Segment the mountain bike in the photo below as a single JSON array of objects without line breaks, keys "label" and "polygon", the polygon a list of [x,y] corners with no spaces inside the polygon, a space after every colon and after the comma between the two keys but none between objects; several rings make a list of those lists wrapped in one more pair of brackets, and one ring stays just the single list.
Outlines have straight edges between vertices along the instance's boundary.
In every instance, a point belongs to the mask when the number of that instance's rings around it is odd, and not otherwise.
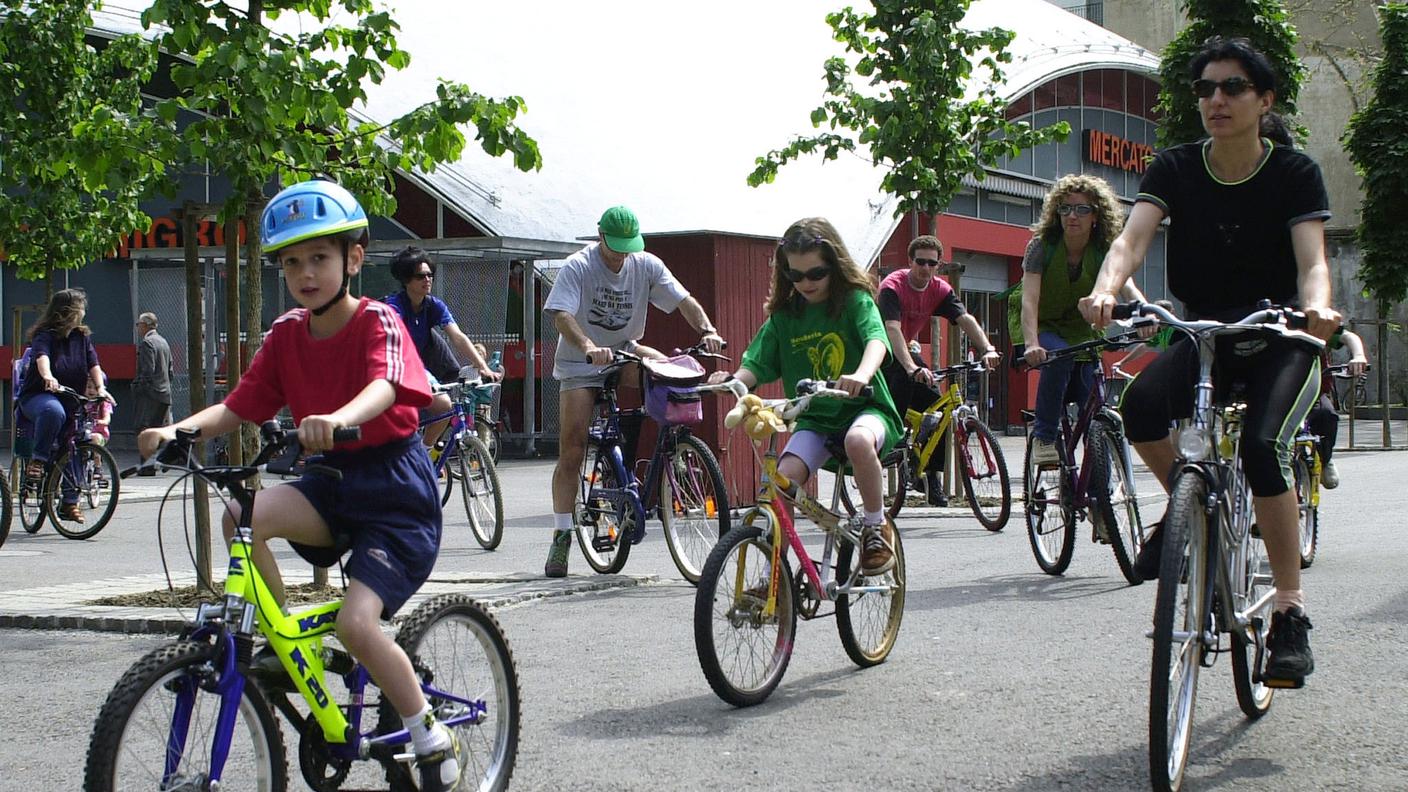
[{"label": "mountain bike", "polygon": [[[729,529],[730,519],[726,487],[720,465],[708,445],[692,434],[688,425],[668,421],[669,403],[698,406],[699,396],[689,384],[703,378],[703,370],[671,384],[649,370],[652,363],[625,351],[616,351],[613,361],[602,368],[607,378],[596,400],[601,412],[590,424],[575,510],[575,535],[588,564],[598,573],[617,573],[624,567],[632,547],[644,539],[647,514],[659,513],[670,554],[683,578],[697,584],[708,553]],[[622,368],[632,363],[641,365],[642,389],[649,401],[654,388],[667,403],[655,416],[660,426],[643,480],[635,475],[636,464],[627,464],[646,411],[642,408],[620,408],[616,395]],[[682,352],[685,356],[728,360],[697,345]]]},{"label": "mountain bike", "polygon": [[[815,398],[851,398],[829,383],[801,380],[792,399],[758,399],[737,379],[700,387],[700,391],[729,392],[738,400],[725,422],[731,428],[743,421],[763,468],[757,503],[709,554],[696,594],[694,613],[695,646],[701,669],[714,692],[724,701],[739,707],[762,703],[779,684],[792,656],[798,616],[808,620],[834,614],[842,646],[851,660],[863,668],[885,662],[895,644],[903,615],[906,587],[904,552],[899,530],[893,531],[893,567],[879,575],[864,575],[860,568],[858,549],[864,525],[859,514],[844,503],[845,477],[839,470],[829,510],[777,470],[777,430],[790,429]],[[823,531],[825,539],[820,558],[815,560],[801,540],[790,512],[793,506]],[[833,440],[828,447],[844,468],[845,450]],[[797,579],[788,552],[796,553]],[[821,612],[822,603],[833,603],[833,611]],[[759,455],[759,443],[767,448]]]},{"label": "mountain bike", "polygon": [[477,370],[469,365],[461,369],[459,380],[451,384],[434,386],[435,393],[448,393],[452,404],[450,412],[422,419],[419,424],[422,429],[433,423],[449,419],[450,423],[429,453],[440,483],[442,506],[448,503],[457,484],[474,538],[484,549],[495,550],[502,540],[504,525],[503,497],[493,453],[484,443],[477,426],[478,405],[487,399],[490,403],[500,383],[480,381]]},{"label": "mountain bike", "polygon": [[1181,422],[1175,435],[1181,459],[1175,465],[1168,513],[1163,525],[1163,547],[1154,616],[1149,712],[1149,766],[1154,788],[1163,792],[1179,789],[1187,767],[1198,675],[1222,653],[1230,654],[1237,701],[1246,718],[1258,719],[1270,709],[1276,688],[1299,685],[1262,676],[1275,592],[1264,545],[1253,523],[1253,502],[1238,453],[1244,405],[1234,400],[1219,405],[1214,399],[1213,370],[1216,338],[1238,334],[1264,337],[1275,334],[1321,348],[1324,342],[1294,328],[1304,327],[1304,315],[1286,309],[1265,307],[1232,324],[1209,321],[1184,322],[1156,305],[1130,303],[1116,307],[1115,317],[1152,316],[1190,337],[1199,352],[1199,372],[1192,418]]},{"label": "mountain bike", "polygon": [[[1003,453],[993,433],[978,416],[975,408],[964,400],[956,378],[962,375],[988,372],[982,362],[969,362],[933,371],[935,379],[949,378],[949,386],[942,390],[929,389],[935,400],[922,410],[907,409],[904,418],[905,434],[897,448],[906,448],[900,468],[900,478],[908,483],[909,476],[926,477],[929,472],[939,470],[945,449],[942,440],[951,427],[957,445],[959,462],[957,471],[969,506],[980,523],[990,531],[1001,531],[1009,519],[1011,507],[1010,478]],[[891,501],[886,514],[892,519],[896,518],[904,505],[902,493]]]},{"label": "mountain bike", "polygon": [[[17,502],[21,523],[27,533],[37,533],[46,520],[66,539],[83,540],[95,536],[109,523],[117,505],[121,484],[115,460],[105,446],[90,441],[92,425],[85,408],[87,404],[102,400],[98,397],[88,397],[70,388],[62,387],[53,393],[61,400],[68,416],[55,441],[54,447],[40,477],[30,477],[29,471],[32,454],[32,427],[27,449],[22,442],[16,455],[14,468],[17,473]],[[64,520],[58,512],[63,505],[77,503],[80,520]]]},{"label": "mountain bike", "polygon": [[[295,434],[270,421],[261,428],[265,446],[248,467],[202,467],[190,451],[198,434],[183,430],[146,464],[172,466],[228,492],[242,510],[231,546],[223,599],[201,605],[179,640],[151,651],[127,670],[107,698],[94,725],[85,771],[85,792],[135,789],[284,791],[288,785],[285,751],[274,709],[283,714],[298,737],[299,768],[306,783],[315,790],[338,790],[355,761],[378,761],[394,792],[417,790],[410,739],[400,717],[357,661],[324,640],[334,632],[340,601],[285,615],[252,562],[250,521],[255,493],[244,484],[263,466],[272,473],[292,474],[301,451]],[[520,725],[519,689],[513,655],[495,618],[465,595],[434,596],[416,608],[402,624],[395,640],[406,652],[437,719],[454,730],[463,748],[464,788],[503,790],[513,773]],[[285,671],[281,681],[253,679],[250,664],[257,635],[263,635]],[[307,471],[336,476],[337,470],[317,465],[315,457]],[[339,699],[328,681],[338,677],[347,694]],[[336,441],[356,438],[356,430],[337,430]]]},{"label": "mountain bike", "polygon": [[[1092,527],[1091,541],[1110,545],[1121,573],[1132,586],[1143,582],[1132,566],[1145,540],[1140,516],[1129,444],[1125,437],[1121,417],[1107,397],[1107,380],[1098,352],[1128,346],[1134,334],[1123,335],[1081,343],[1048,353],[1048,360],[1034,369],[1062,359],[1092,357],[1093,380],[1086,399],[1075,419],[1062,409],[1055,443],[1059,461],[1054,465],[1037,465],[1034,461],[1035,436],[1028,431],[1023,476],[1024,513],[1033,554],[1040,568],[1049,575],[1061,575],[1067,570],[1073,555],[1077,523],[1088,518]],[[1029,425],[1035,418],[1033,411],[1022,411]]]}]

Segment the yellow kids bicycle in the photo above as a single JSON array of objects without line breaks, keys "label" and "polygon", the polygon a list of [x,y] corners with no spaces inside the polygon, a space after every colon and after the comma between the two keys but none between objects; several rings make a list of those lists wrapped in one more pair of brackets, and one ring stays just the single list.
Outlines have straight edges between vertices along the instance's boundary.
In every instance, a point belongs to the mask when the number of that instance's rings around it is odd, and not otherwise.
[{"label": "yellow kids bicycle", "polygon": [[[933,371],[935,379],[948,378],[949,384],[943,391],[931,390],[935,400],[922,410],[907,409],[904,418],[906,434],[899,447],[907,448],[900,469],[901,481],[909,482],[909,476],[924,477],[931,471],[941,470],[944,435],[952,428],[958,451],[958,473],[968,503],[978,521],[990,531],[1001,531],[1008,521],[1011,509],[1010,478],[1003,453],[991,431],[978,416],[975,408],[964,400],[958,381],[958,376],[987,371],[982,362],[970,362]],[[904,504],[902,495],[893,498],[887,513],[892,520],[897,516]]]},{"label": "yellow kids bicycle", "polygon": [[[844,476],[838,472],[830,511],[777,470],[776,433],[790,428],[814,398],[851,398],[846,392],[810,379],[798,382],[794,399],[764,400],[749,394],[741,381],[731,380],[719,384],[698,386],[698,391],[731,392],[739,401],[725,420],[730,428],[742,422],[751,439],[767,446],[760,458],[763,470],[757,504],[742,517],[741,524],[723,537],[708,556],[697,587],[694,617],[695,645],[701,668],[712,689],[721,699],[738,707],[762,703],[779,684],[791,658],[798,615],[807,620],[833,614],[820,612],[823,603],[833,603],[840,639],[848,656],[862,668],[884,663],[895,643],[903,614],[906,585],[903,547],[898,530],[893,531],[893,567],[878,576],[862,575],[857,555],[863,524],[855,509],[840,510],[845,489]],[[813,558],[799,536],[789,507],[795,507],[826,533],[820,561]],[[794,579],[789,551],[795,552],[800,576]],[[833,457],[844,461],[845,451],[831,446]]]},{"label": "yellow kids bicycle", "polygon": [[[418,787],[409,735],[395,709],[383,698],[365,668],[344,651],[323,643],[334,630],[341,602],[328,603],[293,614],[283,613],[251,560],[251,520],[254,494],[245,484],[264,465],[272,473],[291,474],[301,452],[296,436],[272,421],[262,426],[265,447],[251,466],[203,467],[190,454],[197,433],[183,430],[145,464],[177,468],[229,493],[243,510],[231,547],[223,600],[200,605],[194,620],[178,641],[157,648],[135,663],[112,689],[95,723],[85,769],[85,792],[138,789],[284,792],[288,784],[284,743],[272,708],[284,714],[298,737],[298,763],[307,786],[321,792],[339,790],[356,760],[378,761],[393,792],[414,792]],[[503,790],[513,773],[520,722],[519,693],[513,656],[496,619],[465,595],[448,594],[426,600],[401,624],[396,641],[406,652],[437,719],[453,730],[464,749],[460,789]],[[263,634],[284,670],[273,678],[250,674],[255,636]],[[336,476],[341,474],[312,460],[308,472]],[[339,677],[347,695],[337,697],[328,677]],[[338,430],[335,440],[353,440],[357,430]]]}]

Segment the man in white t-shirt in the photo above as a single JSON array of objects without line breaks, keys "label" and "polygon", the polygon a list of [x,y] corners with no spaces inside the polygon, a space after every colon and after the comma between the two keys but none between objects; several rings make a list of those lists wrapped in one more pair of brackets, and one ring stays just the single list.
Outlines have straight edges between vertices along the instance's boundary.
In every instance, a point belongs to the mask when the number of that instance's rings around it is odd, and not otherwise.
[{"label": "man in white t-shirt", "polygon": [[[596,400],[605,379],[600,367],[611,362],[616,349],[647,357],[663,358],[660,352],[637,343],[644,335],[648,304],[670,313],[678,308],[690,326],[699,331],[709,351],[717,352],[724,344],[704,310],[656,256],[645,251],[636,215],[623,205],[607,209],[599,221],[599,241],[570,257],[559,272],[543,308],[551,316],[559,334],[553,374],[561,383],[559,455],[552,482],[554,533],[544,575],[551,577],[566,576],[575,504],[590,422]],[[632,387],[639,379],[628,372],[621,377],[621,383]]]}]

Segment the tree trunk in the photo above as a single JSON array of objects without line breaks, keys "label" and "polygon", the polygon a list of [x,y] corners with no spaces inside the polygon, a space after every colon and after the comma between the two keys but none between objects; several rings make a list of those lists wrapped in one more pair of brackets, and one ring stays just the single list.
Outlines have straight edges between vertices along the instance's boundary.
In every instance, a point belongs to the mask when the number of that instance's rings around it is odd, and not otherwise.
[{"label": "tree trunk", "polygon": [[[226,330],[224,348],[226,387],[226,397],[234,391],[242,371],[240,364],[240,318],[239,262],[240,250],[238,235],[238,218],[230,215],[225,222],[225,320]],[[241,439],[244,432],[243,422],[227,443],[229,464],[238,466],[243,464],[246,457]]]},{"label": "tree trunk", "polygon": [[[188,201],[182,207],[182,217],[186,279],[187,317],[187,347],[190,405],[192,415],[206,408],[204,362],[203,270],[197,247],[196,224],[199,217],[195,203]],[[214,591],[212,571],[212,542],[207,485],[199,476],[193,478],[197,590]],[[196,447],[196,458],[203,458],[204,444],[199,442]]]}]

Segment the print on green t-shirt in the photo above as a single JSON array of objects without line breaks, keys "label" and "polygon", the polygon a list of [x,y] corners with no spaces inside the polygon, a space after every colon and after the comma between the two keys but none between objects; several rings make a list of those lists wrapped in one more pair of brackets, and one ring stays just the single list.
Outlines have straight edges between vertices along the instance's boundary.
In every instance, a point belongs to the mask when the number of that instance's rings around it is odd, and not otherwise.
[{"label": "print on green t-shirt", "polygon": [[[890,346],[878,308],[870,294],[853,290],[847,297],[841,316],[834,318],[829,315],[826,304],[805,304],[795,313],[789,310],[774,313],[765,322],[743,355],[741,365],[754,374],[760,386],[781,378],[787,397],[795,396],[796,383],[803,379],[832,380],[857,370],[867,344],[871,339],[883,341],[888,351]],[[874,392],[870,399],[816,399],[799,419],[797,427],[828,435],[843,433],[861,412],[873,412],[884,422],[887,432],[884,448],[892,446],[901,436],[899,418],[883,376],[876,375],[870,382]]]}]

